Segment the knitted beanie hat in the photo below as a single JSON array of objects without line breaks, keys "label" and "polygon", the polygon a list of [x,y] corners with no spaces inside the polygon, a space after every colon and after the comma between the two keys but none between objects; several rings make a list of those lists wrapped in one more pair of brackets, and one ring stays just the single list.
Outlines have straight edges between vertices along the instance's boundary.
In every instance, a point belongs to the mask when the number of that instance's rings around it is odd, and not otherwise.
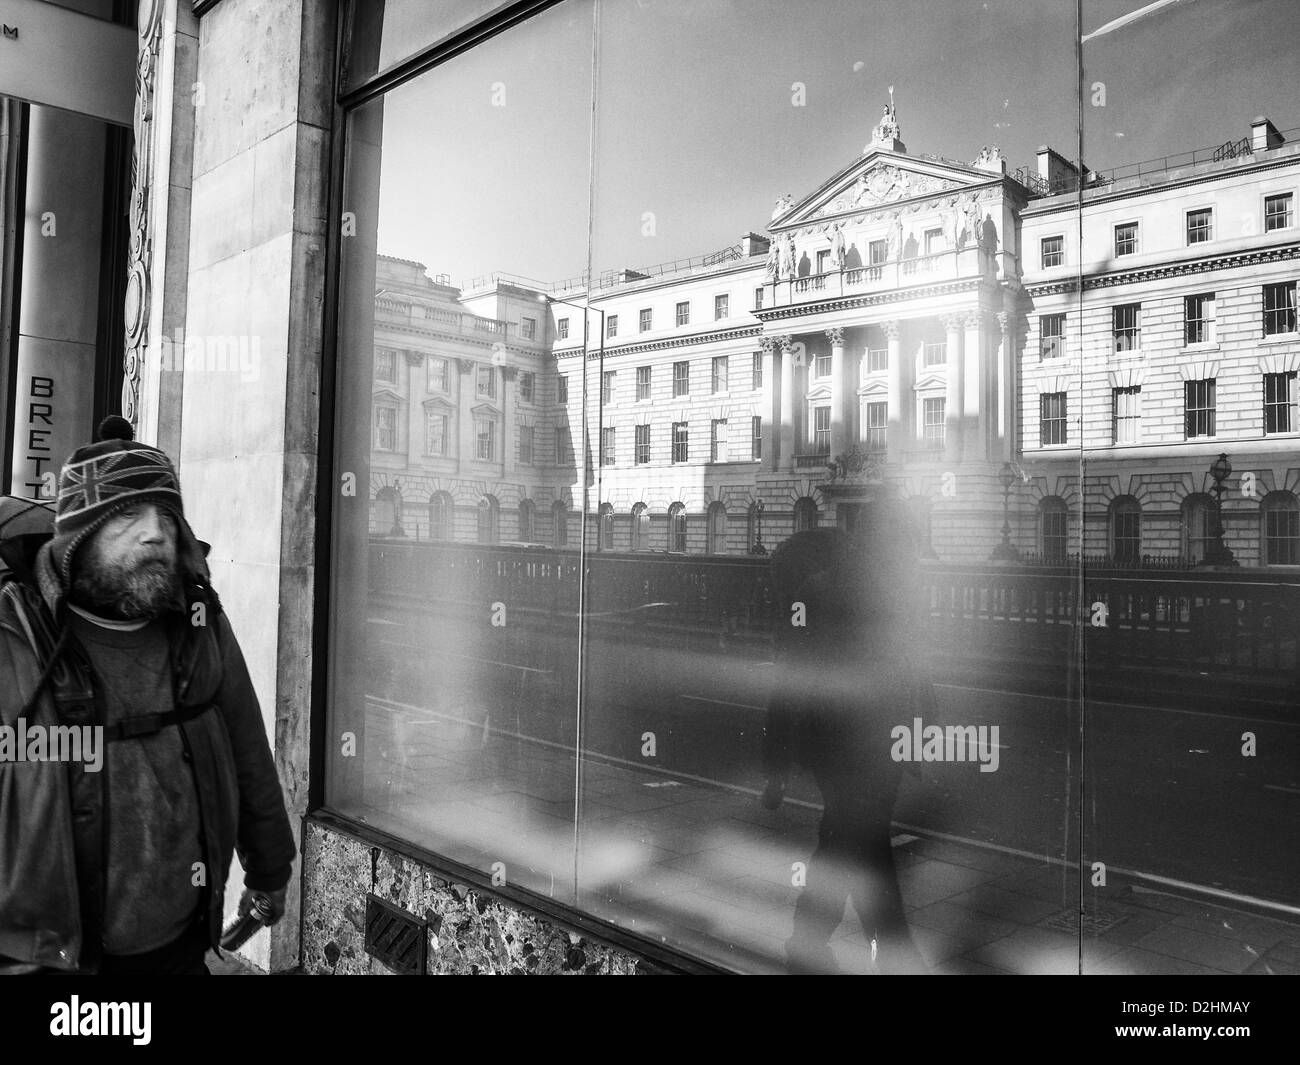
[{"label": "knitted beanie hat", "polygon": [[58,482],[54,538],[50,546],[63,588],[69,587],[72,561],[77,549],[114,514],[141,503],[152,503],[172,514],[183,537],[193,538],[184,517],[178,476],[165,452],[134,440],[132,424],[119,416],[111,415],[101,422],[95,442],[77,449],[63,465]]}]

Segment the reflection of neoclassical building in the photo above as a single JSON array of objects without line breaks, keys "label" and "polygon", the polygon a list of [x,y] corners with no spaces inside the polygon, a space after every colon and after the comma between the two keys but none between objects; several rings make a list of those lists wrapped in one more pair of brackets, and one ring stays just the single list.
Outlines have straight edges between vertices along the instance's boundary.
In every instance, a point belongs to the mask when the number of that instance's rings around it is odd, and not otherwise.
[{"label": "reflection of neoclassical building", "polygon": [[[907,155],[889,108],[863,154],[800,200],[779,200],[765,236],[748,234],[737,248],[665,269],[625,270],[589,288],[544,293],[498,276],[461,290],[427,279],[419,265],[381,257],[377,283],[372,532],[392,532],[400,508],[404,536],[573,544],[586,469],[593,543],[616,550],[744,553],[760,537],[768,547],[800,527],[833,522],[851,528],[881,498],[906,500],[940,559],[986,560],[1000,542],[1005,500],[1013,544],[1023,557],[1059,558],[1080,548],[1095,557],[1203,557],[1213,538],[1211,462],[1226,451],[1235,472],[1223,484],[1227,541],[1242,563],[1300,563],[1296,389],[1296,188],[1300,157],[1263,119],[1217,158],[1129,178],[1090,176],[1081,194],[1075,171],[1055,151],[1040,149],[1037,174],[1010,174],[995,148],[970,163]],[[587,368],[587,432],[583,434],[583,366]]]}]

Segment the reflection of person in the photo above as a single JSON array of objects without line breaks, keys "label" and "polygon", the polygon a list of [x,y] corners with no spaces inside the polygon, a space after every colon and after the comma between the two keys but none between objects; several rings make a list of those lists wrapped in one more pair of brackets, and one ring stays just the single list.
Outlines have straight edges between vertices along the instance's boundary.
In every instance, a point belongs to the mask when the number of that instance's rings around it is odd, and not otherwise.
[{"label": "reflection of person", "polygon": [[[0,719],[11,726],[21,712],[29,725],[102,723],[99,767],[83,761],[29,768],[0,765],[0,965],[0,972],[75,971],[109,974],[203,974],[205,952],[218,942],[227,874],[237,845],[246,874],[241,916],[256,905],[272,924],[282,916],[296,847],[257,700],[241,652],[208,578],[204,552],[185,521],[176,473],[165,453],[132,440],[130,423],[111,417],[101,426],[100,440],[73,453],[60,474],[54,534],[35,557],[35,587],[10,585],[0,602]],[[69,672],[95,694],[70,703]]]},{"label": "reflection of person", "polygon": [[769,702],[763,757],[768,783],[762,800],[769,809],[779,806],[792,765],[797,762],[814,777],[824,801],[817,848],[806,868],[806,884],[795,906],[793,932],[786,945],[791,972],[835,971],[835,960],[828,942],[844,916],[846,900],[851,900],[882,972],[924,972],[907,926],[891,848],[891,816],[903,768],[890,757],[892,726],[910,721],[922,685],[909,657],[915,636],[908,621],[912,604],[910,563],[914,555],[901,522],[888,529],[879,521],[861,541],[833,528],[796,533],[772,554],[773,585],[783,613],[777,628],[776,683]]}]

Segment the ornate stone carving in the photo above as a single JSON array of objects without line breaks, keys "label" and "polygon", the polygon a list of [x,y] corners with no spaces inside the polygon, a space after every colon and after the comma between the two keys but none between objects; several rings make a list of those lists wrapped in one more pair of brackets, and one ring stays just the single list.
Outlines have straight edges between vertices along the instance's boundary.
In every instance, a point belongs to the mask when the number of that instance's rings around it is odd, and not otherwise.
[{"label": "ornate stone carving", "polygon": [[961,187],[957,182],[931,175],[915,174],[892,164],[883,163],[872,167],[861,175],[852,192],[852,206],[870,206],[912,197],[936,193]]},{"label": "ornate stone carving", "polygon": [[780,345],[782,353],[786,355],[792,353],[794,341],[793,336],[789,334],[777,336],[776,339]]},{"label": "ornate stone carving", "polygon": [[897,341],[900,337],[900,322],[896,319],[881,321],[880,326],[888,341]]},{"label": "ornate stone carving", "polygon": [[156,71],[163,24],[161,0],[145,0],[138,7],[138,48],[135,78],[134,142],[132,161],[132,189],[129,211],[129,243],[125,302],[124,369],[121,402],[122,415],[139,428],[139,392],[145,357],[150,342],[149,325],[151,286],[149,267],[153,243],[149,204],[152,186],[153,122]]},{"label": "ornate stone carving", "polygon": [[422,365],[424,360],[424,354],[420,352],[405,349],[404,353],[407,365],[411,367],[418,367]]},{"label": "ornate stone carving", "polygon": [[761,351],[766,355],[772,355],[775,347],[775,339],[771,336],[764,336],[760,338],[760,345]]},{"label": "ornate stone carving", "polygon": [[863,451],[855,445],[849,452],[841,454],[832,459],[829,465],[831,483],[852,484],[875,483],[881,480],[883,463],[880,455]]},{"label": "ornate stone carving", "polygon": [[474,371],[477,362],[473,358],[458,357],[457,361],[461,374],[468,374]]},{"label": "ornate stone carving", "polygon": [[824,331],[832,346],[843,346],[844,332],[843,327],[833,327]]}]

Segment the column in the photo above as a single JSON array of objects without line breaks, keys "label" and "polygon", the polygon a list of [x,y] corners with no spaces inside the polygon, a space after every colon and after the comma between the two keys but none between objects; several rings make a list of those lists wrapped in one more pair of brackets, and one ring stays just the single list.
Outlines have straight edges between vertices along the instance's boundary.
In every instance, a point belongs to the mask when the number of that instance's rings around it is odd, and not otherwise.
[{"label": "column", "polygon": [[775,343],[772,337],[761,338],[762,387],[759,408],[762,424],[762,456],[761,469],[777,470],[780,409],[777,402],[778,390],[774,374],[776,370]]},{"label": "column", "polygon": [[516,432],[514,424],[516,401],[515,394],[517,371],[516,366],[502,366],[502,421],[500,437],[501,454],[500,459],[502,465],[503,477],[511,477],[515,472],[516,464],[515,441]]},{"label": "column", "polygon": [[965,330],[963,350],[963,429],[964,433],[963,450],[972,459],[984,460],[989,458],[989,348],[987,332],[987,315],[979,308],[970,311],[963,320]]},{"label": "column", "polygon": [[468,475],[475,452],[475,442],[472,410],[475,398],[475,382],[476,362],[470,358],[457,358],[457,364],[459,369],[458,388],[458,399],[456,415],[457,430],[456,434],[457,440],[456,455],[458,472]]},{"label": "column", "polygon": [[845,367],[844,330],[840,327],[834,327],[825,331],[831,345],[832,367],[831,428],[830,453],[832,458],[846,453],[848,449],[847,432],[845,413]]},{"label": "column", "polygon": [[945,411],[945,458],[949,461],[958,461],[961,456],[962,411],[961,402],[962,361],[960,347],[961,331],[963,320],[960,315],[945,315],[943,321],[946,333],[946,388]]},{"label": "column", "polygon": [[407,376],[405,393],[407,422],[407,442],[405,458],[405,465],[409,468],[419,464],[424,452],[425,414],[422,402],[425,393],[423,368],[424,364],[424,357],[420,352],[406,351],[404,355],[407,368]]},{"label": "column", "polygon": [[1014,456],[1017,428],[1014,415],[1015,403],[1015,373],[1017,362],[1014,350],[1014,336],[1017,320],[1016,314],[1003,311],[997,315],[1000,342],[996,354],[995,384],[997,400],[997,414],[991,456],[1001,461],[1010,461]]},{"label": "column", "polygon": [[793,336],[784,335],[777,338],[781,348],[781,367],[779,412],[779,432],[780,446],[779,469],[792,470],[794,466],[795,438],[794,411],[794,371]]},{"label": "column", "polygon": [[906,384],[901,353],[900,326],[896,319],[880,323],[887,340],[888,378],[886,447],[889,461],[901,463],[904,451],[908,450],[906,410],[904,391]]}]

